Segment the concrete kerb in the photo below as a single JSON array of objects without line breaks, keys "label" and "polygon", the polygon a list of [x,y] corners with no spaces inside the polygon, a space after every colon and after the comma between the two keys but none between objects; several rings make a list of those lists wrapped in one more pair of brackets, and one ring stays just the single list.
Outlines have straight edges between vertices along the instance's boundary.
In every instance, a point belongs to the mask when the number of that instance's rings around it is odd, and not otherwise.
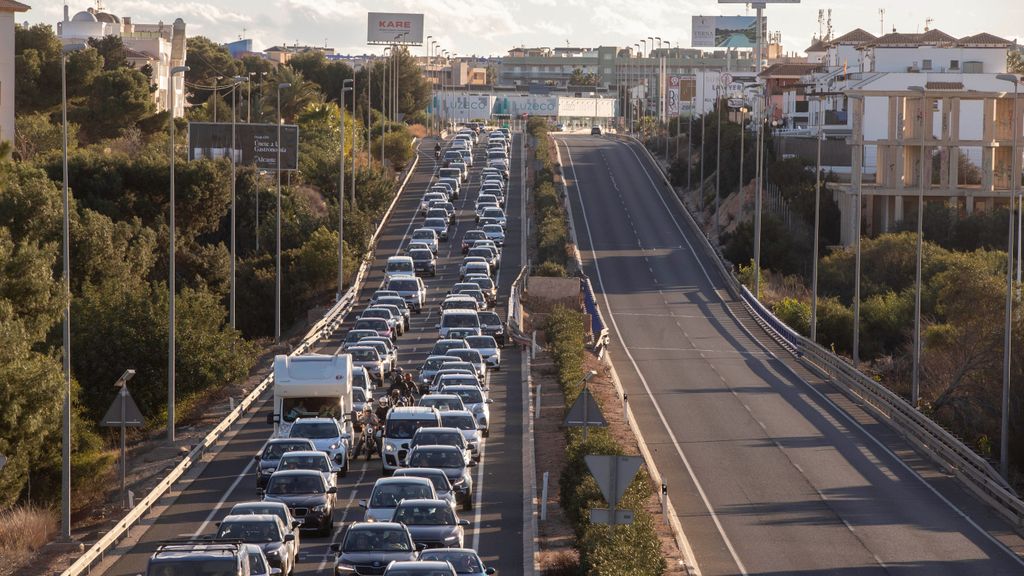
[{"label": "concrete kerb", "polygon": [[529,354],[523,353],[522,357],[523,383],[522,393],[523,399],[523,426],[527,433],[527,438],[523,445],[523,470],[523,486],[529,486],[530,498],[524,498],[524,535],[523,574],[530,576],[540,571],[539,560],[537,553],[539,533],[538,528],[538,508],[539,502],[537,490],[535,452],[534,442],[535,438],[534,419],[531,415],[531,394],[532,386],[531,365]]}]

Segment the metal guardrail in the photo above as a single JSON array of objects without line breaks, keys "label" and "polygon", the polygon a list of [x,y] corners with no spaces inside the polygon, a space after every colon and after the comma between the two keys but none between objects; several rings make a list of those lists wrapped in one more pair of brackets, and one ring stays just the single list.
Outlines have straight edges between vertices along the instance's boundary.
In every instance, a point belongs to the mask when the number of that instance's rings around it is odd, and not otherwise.
[{"label": "metal guardrail", "polygon": [[[129,534],[130,528],[139,522],[185,473],[203,458],[207,452],[233,424],[239,420],[257,401],[273,382],[273,372],[266,377],[208,434],[133,508],[127,512],[123,518],[60,575],[75,576],[90,572],[95,562],[102,559],[108,551]],[[294,356],[305,354],[316,342],[340,328],[343,319],[355,303],[372,261],[372,256],[378,239],[405,187],[418,165],[419,157],[417,153],[393,199],[371,239],[368,254],[361,263],[354,282],[342,297],[304,337],[300,343],[289,355]]]},{"label": "metal guardrail", "polygon": [[731,292],[742,301],[750,314],[774,339],[812,367],[827,374],[844,393],[861,401],[868,410],[887,421],[910,443],[960,480],[967,489],[991,506],[1017,529],[1024,529],[1024,502],[987,461],[946,430],[911,405],[905,400],[851,365],[844,359],[792,330],[760,303],[737,279],[700,229],[692,215],[679,200],[657,162],[643,144],[634,138],[629,139],[645,152],[652,165],[659,166],[658,174],[685,216],[688,224],[702,240],[700,244],[728,285]]}]

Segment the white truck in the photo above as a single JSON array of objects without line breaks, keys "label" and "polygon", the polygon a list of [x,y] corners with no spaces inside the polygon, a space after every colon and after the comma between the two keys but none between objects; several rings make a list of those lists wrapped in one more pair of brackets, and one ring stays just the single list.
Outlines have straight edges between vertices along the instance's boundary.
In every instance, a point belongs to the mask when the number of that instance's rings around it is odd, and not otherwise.
[{"label": "white truck", "polygon": [[339,421],[347,433],[351,436],[351,424],[346,417],[353,409],[352,388],[352,360],[349,354],[323,355],[319,353],[297,356],[276,355],[274,362],[274,393],[273,412],[267,420],[275,426],[275,437],[286,437],[297,417],[332,417]]}]

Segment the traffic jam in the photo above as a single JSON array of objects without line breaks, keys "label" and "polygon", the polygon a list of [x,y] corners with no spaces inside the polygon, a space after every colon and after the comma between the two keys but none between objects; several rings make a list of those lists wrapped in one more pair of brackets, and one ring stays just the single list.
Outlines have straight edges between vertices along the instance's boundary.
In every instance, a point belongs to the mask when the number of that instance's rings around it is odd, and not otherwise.
[{"label": "traffic jam", "polygon": [[[352,312],[338,353],[275,357],[273,413],[267,417],[276,431],[255,456],[256,500],[235,504],[217,525],[209,545],[245,546],[250,574],[293,574],[302,560],[301,538],[328,538],[336,575],[418,575],[493,574],[467,540],[471,514],[480,502],[473,471],[483,460],[491,421],[490,373],[502,369],[502,348],[509,342],[504,323],[495,309],[506,224],[504,209],[510,170],[511,131],[469,124],[434,149],[435,169],[399,253],[386,259],[383,282],[363,308]],[[357,460],[380,461],[380,474],[356,510],[346,509],[343,522],[335,523],[335,512],[346,508],[340,491]],[[407,332],[424,328],[437,334],[432,346],[419,346],[422,361],[400,360],[400,343]],[[187,544],[161,546],[149,561],[151,570],[181,556]],[[440,266],[439,253],[458,265]],[[430,290],[444,295],[428,300]]]}]

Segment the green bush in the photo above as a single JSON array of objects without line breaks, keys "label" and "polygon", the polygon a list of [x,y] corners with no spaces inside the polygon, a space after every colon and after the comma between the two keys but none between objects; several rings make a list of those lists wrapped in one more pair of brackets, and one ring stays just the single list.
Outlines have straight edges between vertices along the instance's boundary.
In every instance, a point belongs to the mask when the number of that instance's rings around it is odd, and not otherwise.
[{"label": "green bush", "polygon": [[837,353],[849,354],[852,348],[853,315],[851,310],[834,297],[819,298],[818,302],[817,325],[817,337],[818,343],[825,347],[833,350]]},{"label": "green bush", "polygon": [[534,271],[534,275],[548,277],[566,277],[567,273],[565,267],[557,262],[549,261],[545,261]]},{"label": "green bush", "polygon": [[810,306],[793,298],[787,297],[777,302],[772,305],[772,313],[781,320],[788,326],[803,336],[809,336],[810,332],[810,317],[811,315]]}]

